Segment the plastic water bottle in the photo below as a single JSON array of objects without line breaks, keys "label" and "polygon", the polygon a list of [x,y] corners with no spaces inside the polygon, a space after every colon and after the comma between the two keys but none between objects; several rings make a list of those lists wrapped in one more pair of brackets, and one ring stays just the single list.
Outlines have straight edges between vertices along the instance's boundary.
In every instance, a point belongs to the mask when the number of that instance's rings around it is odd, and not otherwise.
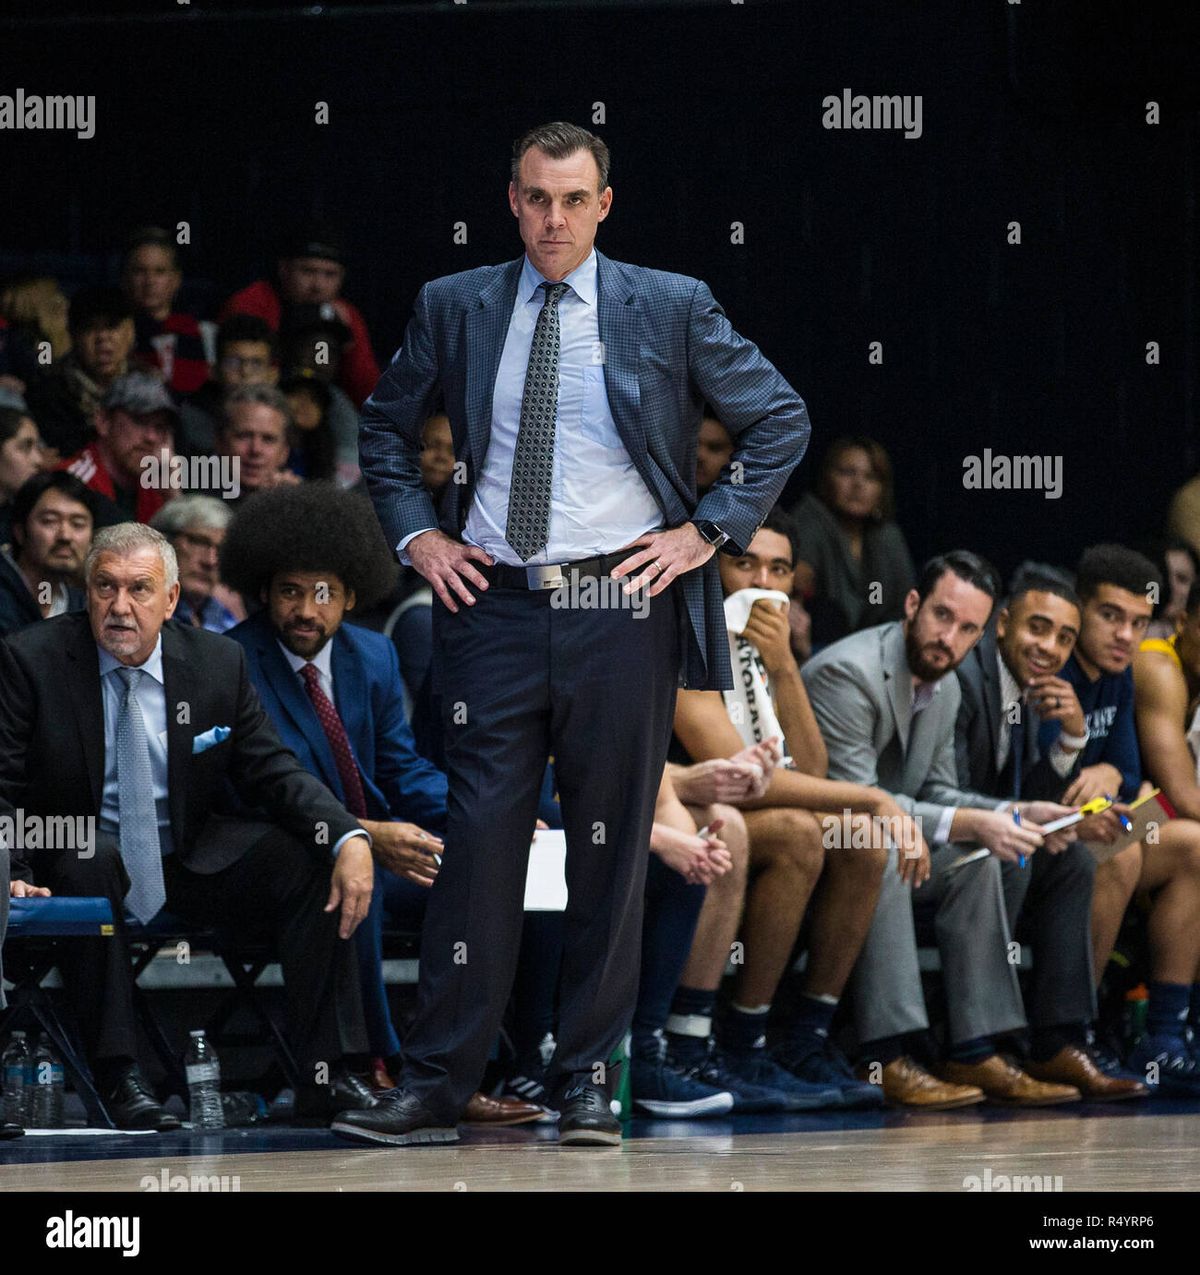
[{"label": "plastic water bottle", "polygon": [[65,1128],[64,1108],[65,1100],[65,1073],[63,1061],[58,1057],[57,1053],[52,1051],[51,1055],[52,1065],[52,1093],[51,1104],[52,1128]]},{"label": "plastic water bottle", "polygon": [[185,1063],[190,1099],[190,1120],[194,1129],[221,1129],[226,1126],[220,1090],[220,1067],[218,1057],[203,1030],[190,1031],[190,1043]]},{"label": "plastic water bottle", "polygon": [[24,1031],[14,1031],[0,1061],[0,1068],[3,1074],[3,1121],[25,1126],[27,1122],[25,1091],[26,1068],[29,1054]]},{"label": "plastic water bottle", "polygon": [[53,1128],[61,1125],[61,1104],[56,1119],[53,1081],[54,1057],[47,1037],[43,1032],[32,1055],[32,1083],[29,1104],[29,1127],[41,1129]]}]

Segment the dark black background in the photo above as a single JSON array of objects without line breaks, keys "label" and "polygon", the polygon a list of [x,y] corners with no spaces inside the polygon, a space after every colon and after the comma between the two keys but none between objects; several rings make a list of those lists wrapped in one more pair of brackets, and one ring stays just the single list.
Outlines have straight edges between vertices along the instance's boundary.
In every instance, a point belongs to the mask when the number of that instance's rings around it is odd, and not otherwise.
[{"label": "dark black background", "polygon": [[[738,329],[757,341],[809,402],[815,442],[792,488],[807,484],[822,447],[838,432],[868,432],[886,443],[897,467],[899,515],[917,556],[959,544],[982,550],[1006,570],[1026,555],[1071,562],[1085,543],[1158,530],[1171,490],[1196,469],[1197,6],[1095,1],[1083,4],[996,0],[814,0],[804,3],[494,3],[277,7],[208,3],[7,0],[0,21],[0,92],[97,95],[97,136],[87,141],[46,133],[0,133],[0,272],[31,264],[56,271],[67,288],[113,275],[115,246],[134,224],[190,222],[187,297],[203,311],[264,271],[280,224],[314,211],[343,227],[351,254],[346,294],[363,308],[383,362],[399,342],[416,290],[425,279],[521,253],[505,194],[512,139],[533,124],[562,117],[596,129],[612,147],[614,203],[597,245],[612,257],[704,277]],[[984,450],[1063,456],[1064,496],[963,490],[963,457]],[[821,99],[842,92],[923,95],[923,136],[823,129]],[[1160,102],[1162,123],[1145,124],[1146,100]],[[883,341],[883,366],[866,362],[871,340]],[[1161,343],[1161,366],[1144,363],[1149,340]],[[1021,222],[1023,244],[1006,244],[1008,221]],[[329,102],[330,125],[314,124],[316,101]],[[745,245],[729,243],[733,221],[745,223]],[[457,221],[467,223],[469,244],[453,245]],[[605,103],[606,123],[591,125],[595,101]]]}]

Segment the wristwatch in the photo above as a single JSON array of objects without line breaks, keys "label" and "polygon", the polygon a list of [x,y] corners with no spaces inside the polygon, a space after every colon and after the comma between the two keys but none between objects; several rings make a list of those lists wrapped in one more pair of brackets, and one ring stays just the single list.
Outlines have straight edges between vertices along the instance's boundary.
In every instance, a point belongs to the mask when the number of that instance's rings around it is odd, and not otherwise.
[{"label": "wristwatch", "polygon": [[691,519],[691,521],[705,541],[711,545],[718,551],[729,542],[730,538],[716,523],[709,520],[703,520]]}]

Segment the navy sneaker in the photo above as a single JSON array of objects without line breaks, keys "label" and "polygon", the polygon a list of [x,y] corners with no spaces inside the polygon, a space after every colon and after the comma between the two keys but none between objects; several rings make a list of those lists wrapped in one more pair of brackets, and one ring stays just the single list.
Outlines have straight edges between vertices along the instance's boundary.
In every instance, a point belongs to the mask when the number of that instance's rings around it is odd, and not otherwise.
[{"label": "navy sneaker", "polygon": [[1128,1065],[1150,1088],[1153,1094],[1165,1097],[1200,1098],[1200,1062],[1188,1049],[1186,1040],[1148,1035],[1142,1037],[1129,1057]]},{"label": "navy sneaker", "polygon": [[735,1074],[729,1068],[723,1055],[713,1039],[709,1038],[703,1051],[697,1056],[672,1054],[668,1043],[668,1055],[673,1065],[685,1075],[699,1080],[712,1088],[731,1093],[733,1097],[733,1114],[779,1113],[788,1110],[786,1095],[776,1090],[754,1084]]},{"label": "navy sneaker", "polygon": [[841,1091],[832,1085],[802,1079],[777,1064],[764,1048],[737,1051],[719,1047],[727,1071],[750,1085],[773,1092],[783,1099],[782,1111],[803,1111],[824,1108],[838,1108],[843,1106]]},{"label": "navy sneaker", "polygon": [[681,1068],[668,1055],[662,1033],[658,1031],[653,1049],[631,1057],[631,1088],[634,1107],[652,1116],[688,1119],[728,1114],[734,1109],[735,1101],[733,1094],[697,1078],[694,1069]]},{"label": "navy sneaker", "polygon": [[822,1035],[818,1047],[805,1052],[795,1043],[777,1046],[772,1052],[774,1061],[791,1075],[802,1081],[836,1090],[840,1096],[840,1105],[844,1108],[880,1108],[886,1105],[882,1087],[856,1079],[847,1059],[827,1035]]},{"label": "navy sneaker", "polygon": [[1132,1079],[1141,1081],[1142,1077],[1134,1074],[1124,1066],[1117,1052],[1099,1039],[1090,1029],[1086,1036],[1085,1050],[1099,1071],[1105,1076],[1112,1079]]}]

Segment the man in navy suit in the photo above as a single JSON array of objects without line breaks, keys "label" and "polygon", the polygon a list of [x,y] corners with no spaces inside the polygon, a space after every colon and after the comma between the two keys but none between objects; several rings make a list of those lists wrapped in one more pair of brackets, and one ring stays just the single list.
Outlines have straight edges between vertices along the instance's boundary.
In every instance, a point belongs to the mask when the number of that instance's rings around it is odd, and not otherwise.
[{"label": "man in navy suit", "polygon": [[[390,1017],[382,968],[382,929],[385,910],[415,928],[437,873],[446,818],[447,777],[416,751],[406,718],[397,651],[385,636],[344,621],[355,608],[368,609],[391,589],[396,568],[369,502],[330,483],[311,483],[262,492],[238,514],[222,546],[222,578],[245,596],[263,603],[263,609],[227,633],[245,649],[248,675],[280,737],[308,772],[325,784],[371,835],[376,871],[371,908],[355,935],[366,1028],[373,1055],[398,1056],[401,1047]],[[467,1107],[472,1121],[507,1124],[539,1119],[544,1112],[533,1104],[474,1095]]]},{"label": "man in navy suit", "polygon": [[[735,332],[703,281],[613,261],[593,249],[597,228],[612,206],[607,146],[582,128],[561,121],[532,129],[515,144],[508,200],[525,246],[524,257],[430,281],[421,288],[403,344],[363,409],[360,450],[363,473],[389,544],[429,582],[435,595],[433,676],[440,692],[450,789],[445,865],[431,894],[423,937],[418,1016],[405,1044],[405,1084],[372,1120],[350,1112],[332,1126],[345,1137],[389,1144],[454,1141],[464,1100],[475,1089],[511,987],[521,931],[522,892],[540,782],[549,753],[554,755],[567,844],[568,894],[555,1070],[562,1142],[619,1144],[606,1086],[608,1060],[629,1025],[636,996],[643,893],[654,801],[666,754],[677,686],[724,689],[733,684],[715,550],[747,546],[806,449],[810,426],[803,401],[753,344]],[[418,468],[423,425],[439,393],[450,421],[457,467],[435,510]],[[730,463],[699,502],[695,485],[697,438],[706,400],[736,440]]]}]

